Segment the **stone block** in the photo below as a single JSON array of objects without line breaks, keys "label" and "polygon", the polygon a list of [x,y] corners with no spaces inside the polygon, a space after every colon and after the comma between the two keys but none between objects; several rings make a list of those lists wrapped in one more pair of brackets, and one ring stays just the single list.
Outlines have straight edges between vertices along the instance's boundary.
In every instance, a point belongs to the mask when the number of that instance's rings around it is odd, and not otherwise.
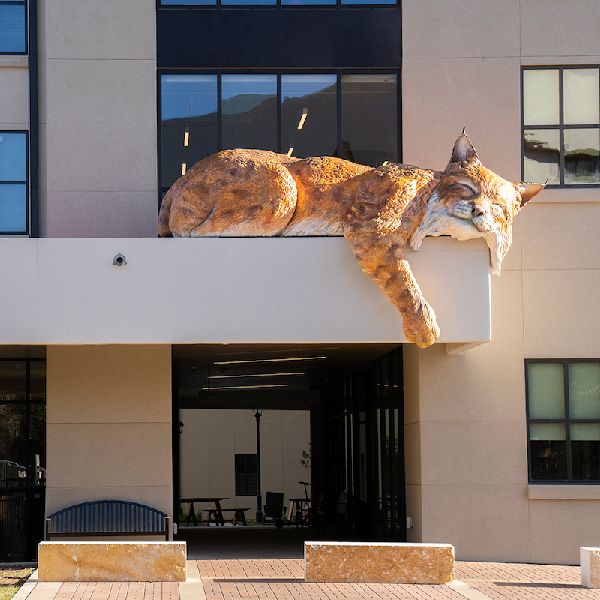
[{"label": "stone block", "polygon": [[454,547],[448,544],[345,542],[305,542],[305,582],[354,583],[394,583],[441,584],[454,581]]},{"label": "stone block", "polygon": [[581,584],[583,587],[596,589],[600,588],[600,548],[588,547],[580,547],[580,554],[581,576]]},{"label": "stone block", "polygon": [[186,542],[142,542],[138,541],[126,542],[70,542],[41,542],[38,547],[38,581],[70,581],[74,582],[93,581],[149,581],[182,582],[186,580]]}]

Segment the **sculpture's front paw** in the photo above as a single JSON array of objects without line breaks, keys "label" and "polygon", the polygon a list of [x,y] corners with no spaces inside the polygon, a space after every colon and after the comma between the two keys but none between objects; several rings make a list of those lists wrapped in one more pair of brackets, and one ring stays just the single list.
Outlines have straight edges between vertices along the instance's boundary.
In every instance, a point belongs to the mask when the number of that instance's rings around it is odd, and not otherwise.
[{"label": "sculpture's front paw", "polygon": [[404,330],[407,340],[414,343],[421,348],[425,348],[433,344],[439,337],[440,331],[436,321],[435,313],[429,304],[423,300],[417,309],[412,314],[403,315]]}]

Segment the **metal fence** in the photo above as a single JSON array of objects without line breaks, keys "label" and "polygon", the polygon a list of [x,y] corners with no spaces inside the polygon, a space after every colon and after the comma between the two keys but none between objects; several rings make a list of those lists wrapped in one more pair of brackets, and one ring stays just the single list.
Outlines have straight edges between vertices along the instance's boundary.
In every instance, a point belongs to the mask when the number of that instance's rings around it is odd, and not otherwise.
[{"label": "metal fence", "polygon": [[0,561],[37,560],[37,545],[43,538],[43,529],[45,488],[38,486],[12,488],[0,487]]}]

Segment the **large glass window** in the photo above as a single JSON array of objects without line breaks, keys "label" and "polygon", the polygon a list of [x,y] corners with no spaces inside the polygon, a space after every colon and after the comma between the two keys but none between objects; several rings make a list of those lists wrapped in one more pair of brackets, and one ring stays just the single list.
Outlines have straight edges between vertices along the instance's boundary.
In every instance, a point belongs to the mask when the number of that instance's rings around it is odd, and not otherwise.
[{"label": "large glass window", "polygon": [[398,160],[397,78],[395,74],[332,73],[328,74],[266,74],[162,74],[161,79],[161,185],[163,193],[196,162],[222,149],[235,148],[254,148],[278,152],[301,158],[312,156],[339,156],[366,165],[377,166]]},{"label": "large glass window", "polygon": [[531,482],[600,482],[600,361],[526,361],[526,369],[529,439],[529,476]]},{"label": "large glass window", "polygon": [[0,234],[27,234],[28,178],[28,165],[27,132],[0,131]]},{"label": "large glass window", "polygon": [[45,485],[46,450],[45,446],[46,426],[46,364],[44,360],[24,360],[0,360],[0,488],[19,487],[23,485]]},{"label": "large glass window", "polygon": [[26,5],[25,0],[0,0],[0,54],[25,54],[27,50],[26,19]]},{"label": "large glass window", "polygon": [[555,67],[551,68],[523,68],[523,179],[527,181],[547,182],[551,185],[571,186],[576,185],[588,186],[600,184],[600,69],[596,67]]},{"label": "large glass window", "polygon": [[354,5],[396,5],[396,0],[160,0],[160,6],[166,7],[179,6],[262,6],[266,5],[275,6],[319,5],[339,6]]}]

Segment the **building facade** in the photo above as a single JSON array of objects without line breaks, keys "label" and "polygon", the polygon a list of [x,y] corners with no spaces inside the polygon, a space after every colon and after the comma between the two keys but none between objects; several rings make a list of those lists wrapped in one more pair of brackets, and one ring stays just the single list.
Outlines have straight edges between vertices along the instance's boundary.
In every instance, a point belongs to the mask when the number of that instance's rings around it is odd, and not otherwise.
[{"label": "building facade", "polygon": [[[470,3],[412,0],[374,4],[347,2],[179,2],[132,0],[126,3],[61,0],[0,0],[0,237],[4,316],[0,334],[0,405],[3,423],[16,423],[0,457],[26,467],[31,486],[45,484],[45,514],[78,502],[106,498],[133,500],[176,514],[183,483],[178,427],[181,411],[227,409],[304,410],[310,413],[313,495],[331,503],[345,490],[352,494],[355,530],[384,539],[453,543],[459,559],[576,564],[580,546],[600,545],[600,325],[595,308],[600,289],[598,258],[600,112],[600,8],[594,0],[517,0]],[[157,207],[169,186],[196,161],[225,147],[256,147],[294,156],[332,155],[374,166],[396,161],[442,170],[464,126],[485,165],[508,180],[548,181],[547,188],[518,215],[501,277],[490,278],[488,249],[483,242],[430,239],[408,255],[422,289],[436,311],[443,335],[426,350],[406,343],[399,315],[359,267],[343,238],[157,239]],[[228,486],[235,475],[232,455]]]}]

